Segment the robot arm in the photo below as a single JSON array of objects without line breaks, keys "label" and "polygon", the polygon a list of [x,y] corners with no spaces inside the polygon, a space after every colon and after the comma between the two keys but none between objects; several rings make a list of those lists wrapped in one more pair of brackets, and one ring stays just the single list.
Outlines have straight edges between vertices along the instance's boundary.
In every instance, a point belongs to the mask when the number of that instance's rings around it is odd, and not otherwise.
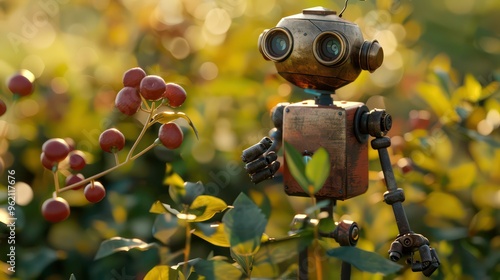
[{"label": "robot arm", "polygon": [[[369,134],[376,138],[371,141],[372,148],[378,151],[380,161],[386,184],[387,190],[384,194],[384,200],[387,204],[392,206],[399,232],[398,236],[389,249],[389,256],[392,261],[398,261],[401,257],[406,256],[410,257],[407,262],[411,267],[414,272],[421,272],[428,277],[440,266],[440,261],[435,249],[430,247],[429,241],[426,237],[411,230],[405,211],[401,203],[405,200],[404,190],[397,187],[389,156],[387,149],[391,144],[390,138],[385,136],[392,126],[392,118],[382,110],[375,109],[368,113],[363,114],[359,128],[361,133]],[[420,255],[420,261],[415,258],[416,252]]]},{"label": "robot arm", "polygon": [[275,127],[270,132],[270,137],[265,137],[258,143],[244,150],[241,157],[243,162],[246,163],[245,168],[250,177],[252,182],[256,184],[267,179],[272,178],[279,168],[281,163],[277,161],[277,155],[282,143],[282,135],[283,113],[284,109],[288,103],[280,103],[273,108],[271,115]]}]

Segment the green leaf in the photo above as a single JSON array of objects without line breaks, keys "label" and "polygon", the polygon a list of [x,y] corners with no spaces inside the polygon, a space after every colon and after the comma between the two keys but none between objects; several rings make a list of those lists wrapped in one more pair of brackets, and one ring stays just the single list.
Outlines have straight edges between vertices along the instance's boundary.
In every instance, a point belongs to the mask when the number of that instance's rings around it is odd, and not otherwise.
[{"label": "green leaf", "polygon": [[194,264],[195,271],[200,275],[204,276],[208,280],[229,280],[238,279],[242,276],[242,272],[234,266],[224,261],[220,260],[204,260],[202,259]]},{"label": "green leaf", "polygon": [[496,81],[492,81],[494,82],[491,82],[487,85],[482,88],[480,100],[486,100],[492,98],[495,93],[500,89],[500,83]]},{"label": "green leaf", "polygon": [[440,68],[434,70],[434,73],[438,80],[442,88],[447,95],[449,95],[451,94],[450,83],[451,85],[451,80],[448,72],[443,70]]},{"label": "green leaf", "polygon": [[33,279],[38,278],[45,268],[58,259],[56,251],[47,247],[41,247],[37,248],[31,248],[27,251],[23,250],[19,252],[19,256],[23,256],[20,258],[18,268],[30,268],[28,269],[20,269],[16,272],[19,279]]},{"label": "green leaf", "polygon": [[183,198],[186,194],[186,190],[183,183],[182,185],[174,184],[169,185],[169,189],[168,189],[170,197],[171,197],[173,201],[180,205],[181,203],[182,205]]},{"label": "green leaf", "polygon": [[286,163],[291,174],[294,178],[299,184],[306,193],[309,193],[309,182],[305,174],[305,164],[303,160],[303,157],[292,145],[285,141],[284,143],[285,153],[285,157]]},{"label": "green leaf", "polygon": [[260,246],[262,236],[264,232],[267,222],[265,216],[252,200],[242,192],[236,199],[234,203],[234,208],[228,211],[224,216],[222,221],[225,225],[224,229],[231,246],[231,251],[235,256],[236,261],[239,263],[247,274],[251,271],[253,255],[257,252]]},{"label": "green leaf", "polygon": [[301,251],[308,247],[312,242],[314,238],[314,234],[312,229],[307,229],[299,233],[280,238],[269,238],[268,241],[262,243],[259,252],[255,256],[255,262],[261,262],[267,260],[277,264],[297,254]]},{"label": "green leaf", "polygon": [[200,278],[199,274],[194,271],[191,271],[189,274],[188,278],[186,279],[189,280],[199,280],[204,278]]},{"label": "green leaf", "polygon": [[253,269],[254,257],[252,254],[246,254],[244,255],[235,253],[233,250],[230,250],[231,256],[236,262],[238,264],[239,264],[246,276],[250,276],[252,272]]},{"label": "green leaf", "polygon": [[197,138],[198,140],[198,133],[194,125],[191,120],[185,113],[181,112],[162,112],[153,116],[151,124],[156,122],[160,123],[165,124],[176,119],[181,118],[185,119],[191,127]]},{"label": "green leaf", "polygon": [[224,224],[209,225],[212,230],[213,228],[213,231],[203,229],[200,227],[208,226],[206,225],[201,223],[196,225],[200,229],[198,229],[193,232],[193,234],[203,239],[208,242],[217,246],[224,247],[230,247],[230,244],[228,239],[225,233],[224,226]]},{"label": "green leaf", "polygon": [[326,251],[327,255],[331,257],[335,257],[351,264],[357,268],[362,271],[366,271],[372,273],[381,273],[385,275],[391,274],[396,272],[400,270],[402,266],[387,259],[373,252],[365,251],[355,247],[349,247],[340,247],[328,250]]},{"label": "green leaf", "polygon": [[228,207],[226,203],[223,200],[213,196],[205,195],[199,195],[193,202],[189,208],[188,213],[193,214],[197,216],[193,222],[200,222],[208,220],[216,214],[221,212],[227,209]]},{"label": "green leaf", "polygon": [[153,247],[157,245],[154,243],[147,243],[139,239],[133,238],[135,239],[130,239],[119,237],[114,237],[109,239],[102,242],[95,256],[94,260],[97,260],[118,252],[124,251],[128,251],[131,249],[137,249],[143,251],[149,250],[152,246]]},{"label": "green leaf", "polygon": [[149,211],[150,213],[159,214],[170,213],[176,216],[181,213],[179,211],[171,207],[170,205],[162,203],[163,202],[157,201],[151,206],[151,207]]},{"label": "green leaf", "polygon": [[241,193],[236,199],[234,203],[234,208],[228,211],[223,217],[222,221],[225,225],[225,231],[229,237],[231,247],[235,247],[249,241],[255,242],[255,247],[242,249],[239,253],[244,254],[254,254],[260,243],[261,238],[264,232],[267,220],[261,211],[250,198],[243,193]]},{"label": "green leaf", "polygon": [[181,176],[176,173],[173,173],[165,177],[163,183],[164,185],[173,186],[178,186],[182,187],[183,186],[185,182],[183,180]]},{"label": "green leaf", "polygon": [[179,271],[176,270],[166,265],[158,265],[154,267],[145,275],[144,280],[178,280],[179,278]]},{"label": "green leaf", "polygon": [[185,182],[181,185],[177,184],[171,184],[169,187],[169,194],[172,199],[178,204],[191,205],[194,200],[200,195],[204,193],[205,189],[204,185],[200,181],[195,183],[191,182]]},{"label": "green leaf", "polygon": [[426,199],[425,204],[429,213],[432,213],[432,217],[439,218],[443,218],[451,220],[460,221],[467,216],[467,211],[463,201],[460,200],[457,196],[450,193],[439,191],[435,191],[430,193]]},{"label": "green leaf", "polygon": [[298,253],[309,246],[314,238],[313,229],[308,229],[296,234],[281,238],[269,238],[267,242],[262,242],[261,247],[254,257],[254,264],[252,272],[252,277],[258,277],[278,279],[280,275],[284,273],[290,265],[297,263]]},{"label": "green leaf", "polygon": [[250,189],[248,194],[250,197],[261,210],[268,219],[271,214],[272,208],[271,201],[268,195],[268,194],[261,190],[254,190]]},{"label": "green leaf", "polygon": [[455,121],[459,118],[453,107],[448,97],[441,87],[437,85],[428,83],[422,83],[416,86],[420,96],[431,108],[435,112],[438,117],[442,118],[446,118],[445,121]]},{"label": "green leaf", "polygon": [[173,235],[180,229],[177,217],[169,213],[164,213],[166,214],[156,216],[152,229],[152,233],[155,238],[160,241],[164,244],[168,244],[168,242]]},{"label": "green leaf", "polygon": [[191,205],[196,198],[205,192],[205,188],[201,181],[199,181],[195,183],[191,182],[186,182],[184,183],[185,193],[183,197],[182,195],[181,202],[182,204]]},{"label": "green leaf", "polygon": [[310,195],[317,193],[323,186],[330,173],[330,161],[328,152],[323,147],[319,147],[314,153],[311,160],[306,164],[305,171],[306,176],[308,180],[312,185],[315,191]]},{"label": "green leaf", "polygon": [[473,75],[469,74],[468,73],[465,77],[464,85],[468,94],[466,100],[471,100],[469,101],[475,102],[479,100],[481,96],[482,88],[481,84],[477,81]]}]

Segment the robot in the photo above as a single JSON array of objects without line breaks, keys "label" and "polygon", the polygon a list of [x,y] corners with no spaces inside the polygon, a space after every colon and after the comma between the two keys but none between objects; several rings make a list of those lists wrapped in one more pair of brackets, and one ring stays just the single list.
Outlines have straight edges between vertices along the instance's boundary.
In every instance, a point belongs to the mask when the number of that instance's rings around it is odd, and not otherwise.
[{"label": "robot", "polygon": [[[316,195],[317,199],[330,199],[334,204],[338,200],[345,200],[365,193],[368,187],[368,140],[372,135],[371,148],[378,150],[379,157],[387,188],[383,201],[392,206],[399,232],[389,251],[389,256],[392,261],[397,261],[404,256],[409,256],[408,262],[413,271],[420,271],[426,276],[430,276],[440,265],[436,251],[430,247],[428,239],[422,235],[413,232],[410,228],[402,203],[405,199],[403,190],[397,187],[387,149],[391,145],[390,138],[385,136],[392,126],[392,117],[382,109],[369,110],[362,102],[334,101],[332,97],[336,90],[354,81],[363,69],[372,72],[381,66],[383,59],[383,50],[377,40],[365,41],[358,25],[341,18],[334,11],[319,7],[303,9],[302,13],[282,18],[275,27],[263,31],[258,40],[258,48],[265,59],[274,62],[277,71],[284,79],[314,95],[314,99],[291,104],[281,103],[272,108],[271,117],[275,127],[270,132],[270,137],[265,137],[258,143],[243,151],[242,160],[252,182],[257,183],[273,177],[280,167],[277,154],[284,140],[303,155],[305,160],[313,155],[319,147],[325,148],[329,154],[331,162],[331,172],[324,185]],[[342,221],[337,224],[335,232],[323,234],[333,238],[342,246],[356,246],[358,229],[356,222]],[[287,165],[287,156],[285,151],[283,167],[284,191],[291,196],[308,196],[293,177]],[[297,215],[293,223],[304,222],[306,217]],[[418,252],[420,261],[413,257]]]}]

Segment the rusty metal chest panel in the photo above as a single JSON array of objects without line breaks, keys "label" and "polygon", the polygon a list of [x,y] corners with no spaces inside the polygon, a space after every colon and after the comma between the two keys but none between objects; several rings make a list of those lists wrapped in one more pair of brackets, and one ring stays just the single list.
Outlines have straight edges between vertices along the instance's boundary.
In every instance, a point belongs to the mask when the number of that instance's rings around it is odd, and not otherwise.
[{"label": "rusty metal chest panel", "polygon": [[[304,155],[312,155],[319,147],[323,147],[328,151],[331,162],[331,170],[330,175],[322,189],[317,193],[317,197],[325,197],[337,199],[346,199],[364,193],[368,185],[368,164],[367,145],[357,142],[354,133],[354,115],[357,109],[364,104],[356,102],[336,102],[331,106],[317,106],[312,100],[291,104],[286,107],[283,122],[283,139]],[[287,166],[285,153],[284,176],[285,192],[290,195],[305,196],[306,194],[290,173]]]}]

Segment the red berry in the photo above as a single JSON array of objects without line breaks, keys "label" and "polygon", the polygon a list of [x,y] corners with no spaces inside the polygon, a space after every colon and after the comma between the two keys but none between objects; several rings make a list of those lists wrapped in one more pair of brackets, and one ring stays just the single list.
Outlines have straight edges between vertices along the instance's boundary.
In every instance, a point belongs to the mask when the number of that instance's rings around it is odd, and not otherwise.
[{"label": "red berry", "polygon": [[47,221],[55,223],[65,220],[70,214],[70,209],[69,205],[66,200],[60,197],[50,198],[45,201],[42,205],[41,211],[43,216]]},{"label": "red berry", "polygon": [[[68,186],[72,185],[76,183],[80,182],[86,178],[80,173],[76,174],[72,174],[67,177],[66,178],[65,185]],[[83,185],[80,185],[71,189],[76,190],[83,188]]]},{"label": "red berry", "polygon": [[168,99],[169,103],[170,106],[175,108],[181,106],[187,98],[187,94],[183,87],[177,84],[173,83],[167,83],[166,85],[166,89],[162,97]]},{"label": "red berry", "polygon": [[59,164],[57,163],[59,162],[50,160],[44,155],[46,154],[42,152],[40,157],[41,163],[45,168],[51,171],[53,171],[53,168]]},{"label": "red berry", "polygon": [[7,107],[4,101],[0,99],[0,116],[4,115],[7,110]]},{"label": "red berry", "polygon": [[132,87],[134,88],[139,87],[141,80],[146,76],[146,72],[141,68],[140,67],[136,67],[128,70],[124,73],[123,78],[123,85],[126,87]]},{"label": "red berry", "polygon": [[97,181],[89,183],[84,190],[84,194],[87,200],[92,203],[96,203],[100,201],[104,198],[106,194],[106,190],[105,189],[101,183]]},{"label": "red berry", "polygon": [[139,109],[142,101],[136,89],[132,87],[123,87],[118,93],[115,99],[115,107],[121,112],[126,115],[130,116],[135,114]]},{"label": "red berry", "polygon": [[183,139],[183,133],[181,129],[176,123],[170,122],[165,124],[164,124],[160,127],[158,137],[164,146],[168,148],[169,149],[175,149],[179,147],[182,143]]},{"label": "red berry", "polygon": [[78,150],[74,150],[69,153],[69,162],[70,168],[76,171],[79,170],[83,169],[86,165],[85,157],[84,156],[83,152]]},{"label": "red berry", "polygon": [[114,128],[110,128],[101,133],[99,140],[100,146],[103,151],[111,153],[115,153],[121,150],[122,150],[125,145],[125,138],[124,136],[118,129]]},{"label": "red berry", "polygon": [[33,85],[29,78],[23,75],[18,73],[11,77],[8,81],[8,87],[10,91],[14,94],[17,94],[21,96],[25,96],[30,95],[33,91]]},{"label": "red berry", "polygon": [[141,80],[140,87],[140,93],[145,99],[154,101],[160,99],[165,91],[166,87],[165,81],[161,77],[154,75],[149,75],[145,77]]},{"label": "red berry", "polygon": [[44,143],[42,147],[42,151],[45,155],[45,156],[48,160],[53,161],[59,162],[65,159],[68,154],[70,150],[70,148],[68,144],[63,140],[65,139],[57,138],[53,138],[48,140]]}]

